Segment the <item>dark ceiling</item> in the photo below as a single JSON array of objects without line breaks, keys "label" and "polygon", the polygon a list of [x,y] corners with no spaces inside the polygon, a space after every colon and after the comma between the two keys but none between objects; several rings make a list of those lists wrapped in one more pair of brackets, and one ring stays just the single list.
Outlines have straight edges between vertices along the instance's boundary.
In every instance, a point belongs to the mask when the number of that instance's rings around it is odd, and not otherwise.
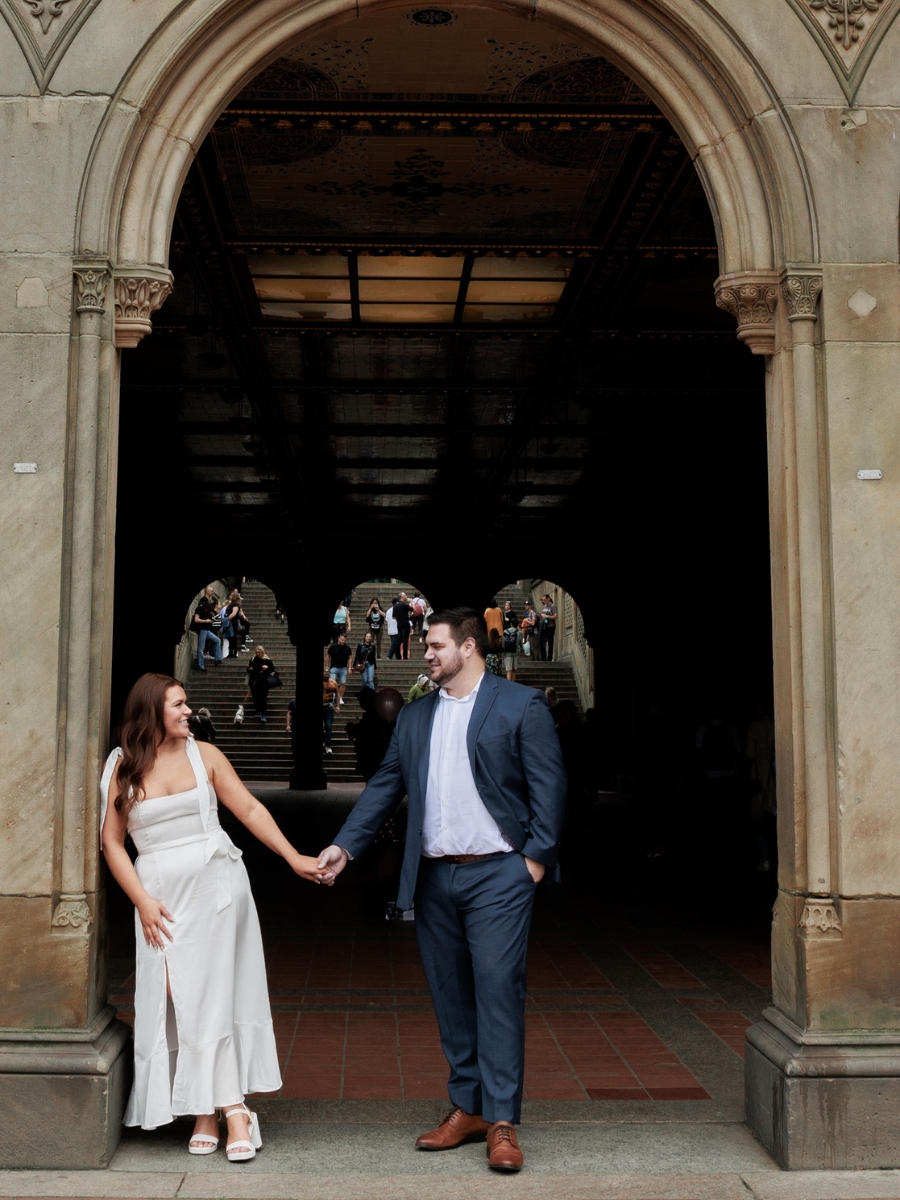
[{"label": "dark ceiling", "polygon": [[461,563],[440,546],[450,527],[462,531],[468,547],[464,569],[486,589],[525,574],[559,579],[589,611],[612,578],[644,581],[660,579],[684,601],[674,570],[705,580],[711,556],[696,544],[707,538],[732,557],[724,575],[752,572],[751,591],[767,598],[764,420],[761,364],[736,341],[733,323],[714,304],[717,253],[713,223],[697,174],[671,126],[638,86],[595,52],[539,21],[469,8],[396,10],[339,24],[274,61],[226,108],[199,151],[178,206],[170,250],[176,290],[154,321],[154,334],[123,359],[119,561],[140,572],[135,542],[165,547],[167,534],[147,506],[147,492],[165,481],[185,518],[183,598],[211,574],[246,569],[291,581],[329,573],[325,606],[359,578],[396,574],[450,593]]}]

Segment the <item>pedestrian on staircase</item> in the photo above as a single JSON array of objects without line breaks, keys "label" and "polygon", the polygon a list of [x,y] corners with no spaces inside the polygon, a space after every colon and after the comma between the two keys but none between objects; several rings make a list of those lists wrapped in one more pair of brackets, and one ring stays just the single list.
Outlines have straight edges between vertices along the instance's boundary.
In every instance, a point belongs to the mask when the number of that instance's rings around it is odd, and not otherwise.
[{"label": "pedestrian on staircase", "polygon": [[255,710],[261,723],[267,723],[267,709],[269,688],[266,676],[275,670],[273,661],[268,657],[264,648],[261,644],[257,644],[247,668],[249,689],[254,705]]},{"label": "pedestrian on staircase", "polygon": [[243,638],[243,630],[241,620],[241,613],[242,597],[237,589],[233,589],[229,597],[227,610],[223,618],[223,624],[227,618],[232,630],[229,649],[229,657],[237,658],[241,650]]},{"label": "pedestrian on staircase", "polygon": [[415,684],[410,688],[406,703],[411,703],[426,696],[433,689],[431,685],[429,675],[421,672],[418,676]]},{"label": "pedestrian on staircase", "polygon": [[215,744],[217,735],[217,730],[211,718],[210,709],[201,706],[196,713],[191,715],[188,722],[191,733],[196,741]]},{"label": "pedestrian on staircase", "polygon": [[509,602],[507,602],[504,617],[504,628],[502,641],[503,649],[503,666],[506,673],[506,678],[511,682],[516,681],[516,670],[520,639],[518,618],[512,610]]},{"label": "pedestrian on staircase", "polygon": [[541,659],[547,661],[553,661],[553,650],[556,627],[558,620],[558,610],[549,593],[541,597],[542,602],[541,615],[541,627],[539,636]]},{"label": "pedestrian on staircase", "polygon": [[503,630],[503,613],[499,606],[498,601],[494,598],[484,613],[484,617],[487,627],[489,636],[494,629],[501,637]]},{"label": "pedestrian on staircase", "polygon": [[533,660],[537,659],[538,645],[538,636],[539,618],[535,611],[533,602],[529,599],[525,601],[525,610],[520,625],[521,641],[524,652]]},{"label": "pedestrian on staircase", "polygon": [[211,588],[207,587],[204,595],[198,602],[191,619],[191,630],[197,634],[197,656],[196,665],[199,670],[205,670],[204,659],[204,653],[207,643],[211,643],[215,652],[215,660],[218,666],[222,660],[222,650],[220,638],[213,632],[213,620],[216,615],[215,598]]},{"label": "pedestrian on staircase", "polygon": [[341,603],[335,612],[333,620],[333,641],[336,642],[341,635],[346,636],[350,634],[352,627],[350,617],[349,609],[345,603]]},{"label": "pedestrian on staircase", "polygon": [[346,643],[346,637],[341,633],[327,651],[331,678],[338,686],[338,696],[337,705],[344,705],[343,697],[348,675],[348,666],[352,653],[351,649]]},{"label": "pedestrian on staircase", "polygon": [[234,637],[234,631],[232,623],[228,615],[231,607],[230,601],[226,600],[218,610],[218,614],[220,622],[219,636],[222,642],[222,655],[223,659],[227,659],[230,654],[230,650],[231,642]]},{"label": "pedestrian on staircase", "polygon": [[365,619],[373,635],[378,658],[382,658],[382,640],[384,631],[386,615],[380,604],[380,600],[375,596],[371,601],[366,612]]},{"label": "pedestrian on staircase", "polygon": [[399,643],[398,624],[394,616],[394,605],[399,603],[399,597],[394,597],[391,606],[387,611],[386,616],[386,626],[390,641],[389,646],[389,650],[387,656],[388,660],[399,656],[398,647]]},{"label": "pedestrian on staircase", "polygon": [[323,675],[323,746],[325,754],[332,755],[332,730],[334,717],[338,700],[338,684],[331,678],[329,670],[324,670]]},{"label": "pedestrian on staircase", "polygon": [[397,625],[397,631],[399,654],[400,659],[405,660],[409,659],[409,644],[411,633],[411,624],[412,608],[405,592],[401,592],[397,601],[393,606],[393,615]]},{"label": "pedestrian on staircase", "polygon": [[501,636],[495,627],[488,632],[488,652],[486,658],[486,672],[499,676],[503,676],[503,644]]},{"label": "pedestrian on staircase", "polygon": [[354,661],[350,671],[357,671],[361,676],[361,687],[374,687],[375,673],[375,666],[377,654],[372,633],[366,633],[364,640],[357,645]]},{"label": "pedestrian on staircase", "polygon": [[411,603],[412,609],[412,630],[418,637],[420,645],[423,641],[423,623],[427,607],[427,603],[417,590]]}]

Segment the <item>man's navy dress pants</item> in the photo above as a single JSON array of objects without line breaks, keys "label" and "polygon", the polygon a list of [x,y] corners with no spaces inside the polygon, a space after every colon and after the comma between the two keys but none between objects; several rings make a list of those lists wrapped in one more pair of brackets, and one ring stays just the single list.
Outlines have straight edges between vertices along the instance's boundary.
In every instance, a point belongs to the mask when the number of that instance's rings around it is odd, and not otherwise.
[{"label": "man's navy dress pants", "polygon": [[418,943],[439,1026],[442,1048],[450,1066],[449,1095],[451,1102],[491,1123],[501,1120],[519,1123],[524,1076],[524,1008],[526,992],[526,957],[535,886],[522,854],[515,852],[460,865],[427,858],[421,860],[415,899],[415,920]]}]

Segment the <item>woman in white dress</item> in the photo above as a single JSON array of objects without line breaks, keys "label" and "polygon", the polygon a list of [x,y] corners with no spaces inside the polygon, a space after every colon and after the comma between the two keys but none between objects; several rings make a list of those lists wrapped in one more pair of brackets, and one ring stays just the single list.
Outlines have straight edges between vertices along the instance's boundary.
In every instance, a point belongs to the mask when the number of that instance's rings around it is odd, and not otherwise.
[{"label": "woman in white dress", "polygon": [[[244,787],[226,757],[214,745],[196,742],[189,732],[187,696],[176,678],[146,673],[136,682],[125,704],[121,746],[110,754],[101,782],[101,844],[111,872],[136,908],[135,1077],[124,1123],[151,1129],[185,1115],[197,1116],[188,1150],[196,1155],[214,1153],[219,1141],[218,1109],[225,1113],[228,1129],[226,1153],[231,1162],[251,1159],[261,1145],[258,1119],[243,1103],[247,1093],[276,1091],[281,1085],[258,919],[241,855],[219,823],[217,801],[221,801],[262,843],[284,858],[301,878],[330,885],[335,877],[293,849],[266,808]],[[139,853],[134,866],[124,845],[129,833]]]}]

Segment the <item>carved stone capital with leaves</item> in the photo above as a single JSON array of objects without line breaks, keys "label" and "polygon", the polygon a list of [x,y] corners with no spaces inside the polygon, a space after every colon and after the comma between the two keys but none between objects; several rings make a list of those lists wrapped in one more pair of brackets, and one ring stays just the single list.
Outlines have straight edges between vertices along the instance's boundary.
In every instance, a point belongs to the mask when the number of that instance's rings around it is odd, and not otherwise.
[{"label": "carved stone capital with leaves", "polygon": [[157,268],[137,268],[132,270],[118,269],[114,272],[115,302],[115,343],[118,348],[134,348],[151,330],[152,315],[157,311],[172,292],[173,280],[170,271]]},{"label": "carved stone capital with leaves", "polygon": [[80,261],[73,264],[76,309],[77,313],[88,312],[105,312],[107,290],[112,276],[108,262],[98,262]]},{"label": "carved stone capital with leaves", "polygon": [[775,314],[778,298],[778,281],[775,271],[733,273],[719,277],[715,285],[717,306],[730,313],[739,325],[737,335],[755,354],[773,354],[775,346]]},{"label": "carved stone capital with leaves", "polygon": [[800,925],[803,936],[808,939],[825,937],[836,938],[842,936],[842,924],[836,903],[830,899],[819,899],[814,897],[806,899],[800,919]]},{"label": "carved stone capital with leaves", "polygon": [[92,921],[92,915],[89,902],[84,894],[61,894],[51,920],[51,926],[55,928],[62,928],[86,932],[90,928]]},{"label": "carved stone capital with leaves", "polygon": [[781,292],[785,302],[789,321],[807,320],[814,322],[817,318],[817,306],[822,287],[822,275],[816,271],[788,268],[781,280]]}]

